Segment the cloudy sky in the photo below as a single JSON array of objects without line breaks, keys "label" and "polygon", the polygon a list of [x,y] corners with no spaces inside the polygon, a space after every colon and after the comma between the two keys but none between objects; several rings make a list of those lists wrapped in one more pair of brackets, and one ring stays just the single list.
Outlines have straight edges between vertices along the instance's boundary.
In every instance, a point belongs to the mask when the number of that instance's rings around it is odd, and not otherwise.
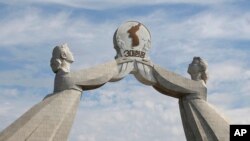
[{"label": "cloudy sky", "polygon": [[[104,1],[98,0],[21,0],[0,0],[0,121],[0,130],[2,130],[35,104],[41,101],[43,97],[52,92],[54,75],[48,65],[53,47],[67,42],[74,54],[76,60],[72,66],[72,70],[98,65],[114,59],[115,53],[112,43],[112,36],[117,27],[125,21],[134,20],[144,23],[150,31],[152,36],[152,47],[150,51],[150,55],[153,62],[188,78],[190,76],[186,73],[188,65],[192,60],[193,56],[201,56],[209,63],[208,101],[233,124],[250,124],[250,2],[246,0],[211,0],[207,1],[195,0],[145,0],[141,1],[127,0],[108,0]],[[84,93],[70,136],[70,141],[181,141],[185,140],[183,129],[179,112],[177,99],[171,98],[158,93],[151,87],[142,85],[132,76],[128,76],[121,81],[114,83],[109,83],[99,89]]]}]

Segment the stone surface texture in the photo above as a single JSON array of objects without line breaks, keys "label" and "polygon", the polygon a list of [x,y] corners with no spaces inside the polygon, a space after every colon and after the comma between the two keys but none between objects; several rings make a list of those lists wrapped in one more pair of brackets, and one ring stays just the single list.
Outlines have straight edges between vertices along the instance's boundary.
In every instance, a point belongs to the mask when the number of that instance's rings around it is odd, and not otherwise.
[{"label": "stone surface texture", "polygon": [[74,90],[66,90],[61,92],[55,93],[51,96],[45,99],[33,107],[13,123],[0,134],[0,141],[66,141],[72,125],[74,117],[76,113],[77,108],[80,101],[81,92]]},{"label": "stone surface texture", "polygon": [[127,75],[131,74],[135,76],[137,80],[146,85],[153,86],[156,90],[165,95],[180,99],[179,102],[180,113],[187,141],[229,141],[229,124],[207,101],[207,90],[206,86],[207,76],[207,64],[201,57],[194,57],[187,71],[191,76],[191,80],[182,76],[163,68],[151,62],[148,56],[148,51],[151,47],[151,37],[147,28],[141,23],[134,21],[130,21],[121,25],[115,32],[113,39],[114,44],[117,54],[115,60],[98,66],[83,70],[70,72],[70,64],[75,60],[66,43],[65,44],[55,47],[52,54],[51,63],[51,68],[56,74],[54,88],[54,93],[46,96],[45,99],[33,107],[8,127],[0,133],[0,141],[63,141],[67,140],[80,99],[82,91],[95,89],[103,85],[108,82],[112,82],[119,81]]}]

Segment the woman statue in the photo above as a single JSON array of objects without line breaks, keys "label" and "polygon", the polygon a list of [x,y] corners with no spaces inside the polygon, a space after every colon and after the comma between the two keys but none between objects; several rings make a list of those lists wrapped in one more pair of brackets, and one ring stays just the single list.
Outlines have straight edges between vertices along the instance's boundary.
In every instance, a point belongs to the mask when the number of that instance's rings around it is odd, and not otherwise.
[{"label": "woman statue", "polygon": [[55,79],[54,89],[54,93],[47,95],[44,100],[34,106],[8,127],[0,133],[0,141],[66,141],[67,139],[79,104],[82,91],[87,90],[98,88],[107,82],[111,80],[114,75],[117,75],[117,65],[116,61],[112,61],[108,63],[92,68],[78,71],[74,72],[70,72],[70,65],[74,62],[74,58],[66,43],[62,45],[56,46],[53,50],[50,66],[55,74],[56,74]]},{"label": "woman statue", "polygon": [[184,77],[163,69],[158,66],[154,65],[154,75],[158,83],[153,86],[156,90],[162,93],[179,99],[179,106],[183,125],[187,141],[229,141],[229,123],[218,113],[216,111],[207,101],[207,89],[205,84],[207,80],[207,64],[202,58],[198,57],[194,57],[192,63],[189,65],[188,72],[191,76],[192,80],[184,78]]}]

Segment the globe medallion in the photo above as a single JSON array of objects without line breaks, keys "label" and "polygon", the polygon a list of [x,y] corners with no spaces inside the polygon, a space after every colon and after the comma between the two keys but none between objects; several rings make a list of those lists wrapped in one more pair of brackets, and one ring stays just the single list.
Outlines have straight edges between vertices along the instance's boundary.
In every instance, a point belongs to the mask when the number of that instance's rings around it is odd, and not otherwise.
[{"label": "globe medallion", "polygon": [[114,46],[117,52],[116,58],[122,58],[120,57],[127,58],[128,58],[136,60],[149,60],[148,53],[148,51],[151,47],[151,36],[149,31],[142,23],[135,21],[130,21],[123,23],[116,31],[113,39],[114,43]]}]

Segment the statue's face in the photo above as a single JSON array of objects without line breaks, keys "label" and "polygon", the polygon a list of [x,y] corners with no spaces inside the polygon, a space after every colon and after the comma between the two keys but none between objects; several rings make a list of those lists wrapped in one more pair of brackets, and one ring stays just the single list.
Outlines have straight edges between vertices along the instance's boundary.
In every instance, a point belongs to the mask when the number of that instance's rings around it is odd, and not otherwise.
[{"label": "statue's face", "polygon": [[60,69],[61,63],[62,62],[58,59],[52,59],[50,62],[50,64],[51,68],[54,73],[58,73],[56,72]]},{"label": "statue's face", "polygon": [[199,64],[200,64],[200,60],[196,58],[194,58],[192,62],[189,66],[188,71],[191,76],[193,80],[200,80],[201,72],[200,73],[201,67]]},{"label": "statue's face", "polygon": [[74,62],[74,57],[72,53],[68,47],[64,47],[64,49],[66,57],[65,59],[71,63]]},{"label": "statue's face", "polygon": [[[72,53],[68,47],[67,44],[63,44],[65,45],[55,47],[53,51],[53,55],[51,60],[50,63],[51,69],[52,67],[53,72],[57,73],[61,68],[62,70],[62,66],[63,68],[62,63],[65,61],[69,63],[72,63],[74,62],[74,58]],[[71,64],[67,64],[69,65]]]}]

